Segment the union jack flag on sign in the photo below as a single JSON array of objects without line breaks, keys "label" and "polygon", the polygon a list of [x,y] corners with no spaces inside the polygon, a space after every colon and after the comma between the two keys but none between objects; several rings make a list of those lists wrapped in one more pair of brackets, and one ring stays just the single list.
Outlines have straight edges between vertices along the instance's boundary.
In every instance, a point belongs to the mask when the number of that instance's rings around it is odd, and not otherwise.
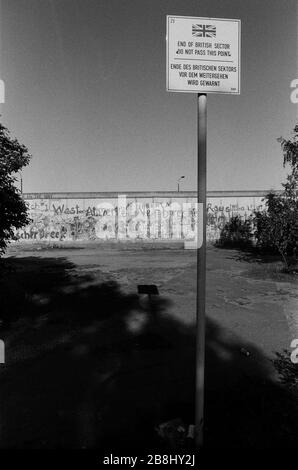
[{"label": "union jack flag on sign", "polygon": [[196,24],[197,25],[192,25],[192,35],[198,37],[215,38],[216,36],[216,27],[217,26]]}]

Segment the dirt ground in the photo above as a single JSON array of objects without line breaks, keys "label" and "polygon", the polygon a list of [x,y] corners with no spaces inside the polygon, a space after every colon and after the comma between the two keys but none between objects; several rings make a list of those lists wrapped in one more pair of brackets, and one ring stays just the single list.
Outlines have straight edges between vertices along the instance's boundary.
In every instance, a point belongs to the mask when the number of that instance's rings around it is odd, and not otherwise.
[{"label": "dirt ground", "polygon": [[[165,445],[158,436],[155,428],[161,423],[178,417],[188,425],[194,422],[195,357],[196,253],[178,244],[112,244],[105,244],[55,248],[12,245],[2,263],[0,284],[1,318],[1,338],[5,341],[6,363],[0,366],[0,448],[95,448],[105,452],[128,450],[149,452]],[[289,350],[291,341],[298,336],[298,286],[295,277],[279,274],[270,259],[266,263],[236,251],[209,247],[207,251],[207,316],[205,442],[207,448],[249,448],[298,447],[298,419],[297,390],[293,386],[292,373],[298,373],[285,350]],[[138,285],[156,284],[159,294],[151,297],[138,293]],[[276,353],[283,354],[283,361],[278,360]]]}]

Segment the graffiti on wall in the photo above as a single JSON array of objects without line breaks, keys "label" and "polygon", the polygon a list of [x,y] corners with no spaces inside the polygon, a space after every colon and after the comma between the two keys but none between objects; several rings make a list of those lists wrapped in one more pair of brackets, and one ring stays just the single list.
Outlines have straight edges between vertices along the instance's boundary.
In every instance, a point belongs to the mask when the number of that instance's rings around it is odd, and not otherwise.
[{"label": "graffiti on wall", "polygon": [[222,199],[219,201],[207,201],[207,238],[210,242],[219,239],[221,231],[227,222],[228,223],[232,217],[238,216],[244,221],[250,218],[255,210],[259,210],[262,211],[265,207],[262,198],[243,198],[243,200],[240,199],[236,202],[226,201]]},{"label": "graffiti on wall", "polygon": [[[23,229],[16,231],[16,239],[24,241],[76,241],[118,239],[157,239],[190,240],[195,238],[197,214],[196,202],[194,198],[181,199],[157,198],[153,199],[145,198],[134,199],[120,196],[116,199],[71,199],[55,200],[39,199],[26,201],[29,209],[31,223]],[[207,240],[212,241],[219,238],[221,230],[231,217],[237,215],[245,220],[249,218],[255,209],[262,209],[262,198],[240,198],[236,199],[222,198],[210,198],[207,202]]]}]

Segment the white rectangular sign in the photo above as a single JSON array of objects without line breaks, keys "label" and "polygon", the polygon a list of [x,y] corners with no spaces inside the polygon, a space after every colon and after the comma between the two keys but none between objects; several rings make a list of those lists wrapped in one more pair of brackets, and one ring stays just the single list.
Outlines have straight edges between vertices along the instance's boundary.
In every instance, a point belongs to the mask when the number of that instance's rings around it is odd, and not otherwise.
[{"label": "white rectangular sign", "polygon": [[241,42],[241,21],[236,19],[208,18],[173,16],[167,15],[167,91],[176,92],[215,93],[240,94],[240,64]]}]

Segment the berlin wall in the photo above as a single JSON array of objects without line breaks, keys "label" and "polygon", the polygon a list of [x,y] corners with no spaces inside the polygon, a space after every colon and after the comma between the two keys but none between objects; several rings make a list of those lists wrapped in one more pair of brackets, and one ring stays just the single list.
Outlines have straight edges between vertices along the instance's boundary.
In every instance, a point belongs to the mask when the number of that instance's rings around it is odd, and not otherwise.
[{"label": "berlin wall", "polygon": [[[46,241],[50,242],[106,240],[135,240],[139,239],[150,240],[190,240],[194,238],[196,218],[196,192],[185,191],[180,193],[174,192],[86,193],[40,193],[24,194],[24,198],[29,208],[31,223],[23,229],[16,231],[16,238],[21,241],[30,243]],[[264,209],[264,203],[263,198],[268,191],[224,191],[219,192],[209,192],[207,198],[207,241],[214,241],[219,238],[221,230],[231,217],[238,215],[245,221],[250,217],[255,209]]]}]

